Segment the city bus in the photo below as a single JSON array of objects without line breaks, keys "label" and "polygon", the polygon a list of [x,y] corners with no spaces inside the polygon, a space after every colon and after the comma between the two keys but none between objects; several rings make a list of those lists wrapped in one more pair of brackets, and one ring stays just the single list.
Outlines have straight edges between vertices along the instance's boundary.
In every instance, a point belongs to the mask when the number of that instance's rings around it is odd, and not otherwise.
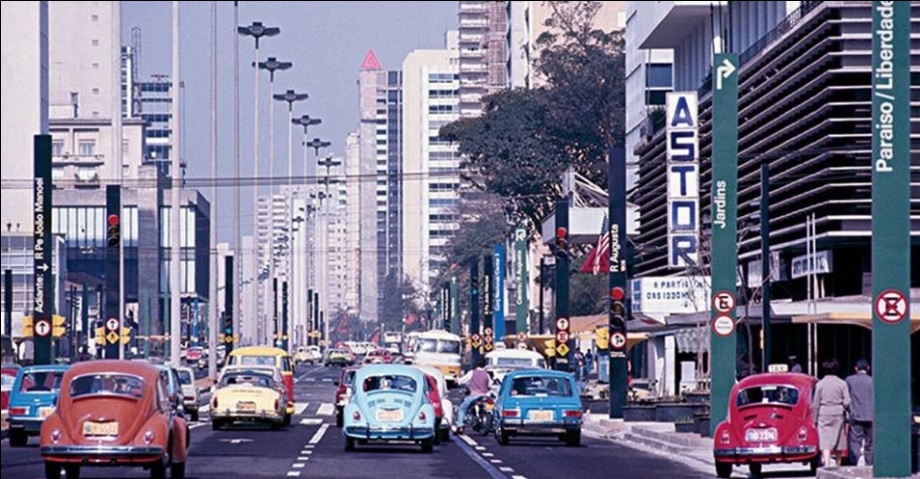
[{"label": "city bus", "polygon": [[412,360],[413,364],[438,368],[443,374],[448,383],[455,384],[461,375],[461,355],[462,337],[443,330],[432,330],[427,332],[413,333]]}]

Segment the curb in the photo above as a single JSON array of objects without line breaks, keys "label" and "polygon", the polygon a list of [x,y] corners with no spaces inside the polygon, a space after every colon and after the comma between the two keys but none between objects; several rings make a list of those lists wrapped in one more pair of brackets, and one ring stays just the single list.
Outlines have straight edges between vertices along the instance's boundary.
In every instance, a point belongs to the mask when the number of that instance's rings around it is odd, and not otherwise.
[{"label": "curb", "polygon": [[[884,478],[874,478],[872,466],[843,466],[839,467],[822,468],[817,471],[816,479],[886,479]],[[916,474],[909,477],[918,477]]]}]

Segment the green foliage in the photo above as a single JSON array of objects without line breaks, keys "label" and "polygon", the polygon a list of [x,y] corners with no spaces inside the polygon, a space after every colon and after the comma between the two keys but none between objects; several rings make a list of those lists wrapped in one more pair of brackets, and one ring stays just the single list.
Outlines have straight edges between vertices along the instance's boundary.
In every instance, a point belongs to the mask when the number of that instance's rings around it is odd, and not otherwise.
[{"label": "green foliage", "polygon": [[584,261],[584,257],[571,260],[573,271],[570,277],[570,315],[579,316],[599,314],[606,311],[608,279],[606,274],[593,275],[576,272]]},{"label": "green foliage", "polygon": [[400,278],[391,272],[386,277],[382,286],[383,290],[383,299],[379,313],[379,319],[382,327],[388,331],[402,331],[404,318],[409,314],[419,312],[415,300],[418,299],[419,293],[408,278]]}]

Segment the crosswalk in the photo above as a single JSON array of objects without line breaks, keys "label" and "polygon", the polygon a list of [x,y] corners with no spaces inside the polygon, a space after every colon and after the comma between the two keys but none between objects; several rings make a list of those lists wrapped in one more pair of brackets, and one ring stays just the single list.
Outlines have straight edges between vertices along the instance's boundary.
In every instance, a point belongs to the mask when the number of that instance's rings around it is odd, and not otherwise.
[{"label": "crosswalk", "polygon": [[[318,402],[314,403],[306,402],[301,403],[295,403],[295,415],[305,417],[305,419],[312,418],[322,418],[332,416],[335,410],[333,403]],[[206,421],[205,417],[209,415],[209,404],[199,406],[198,411],[202,421]]]}]

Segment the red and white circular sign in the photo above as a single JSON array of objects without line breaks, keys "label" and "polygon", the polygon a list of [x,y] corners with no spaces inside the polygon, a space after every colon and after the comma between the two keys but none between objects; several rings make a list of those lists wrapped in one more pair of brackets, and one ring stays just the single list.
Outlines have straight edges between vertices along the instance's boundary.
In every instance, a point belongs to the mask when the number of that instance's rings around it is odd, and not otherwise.
[{"label": "red and white circular sign", "polygon": [[556,329],[559,330],[568,330],[569,328],[569,323],[568,319],[564,317],[561,317],[556,320]]},{"label": "red and white circular sign", "polygon": [[721,337],[726,337],[732,334],[735,329],[735,321],[729,316],[725,316],[719,315],[712,322],[712,329],[714,333]]},{"label": "red and white circular sign", "polygon": [[489,327],[486,327],[484,331],[485,336],[489,337],[493,336],[493,329]]},{"label": "red and white circular sign", "polygon": [[106,328],[111,331],[114,331],[118,329],[118,320],[115,318],[109,318],[106,322]]},{"label": "red and white circular sign", "polygon": [[614,349],[624,349],[626,345],[626,339],[625,335],[621,332],[614,332],[611,336],[610,343]]},{"label": "red and white circular sign", "polygon": [[890,324],[894,324],[898,323],[906,317],[908,310],[908,304],[907,299],[901,291],[893,289],[889,289],[880,293],[875,301],[875,311],[878,317],[883,321]]},{"label": "red and white circular sign", "polygon": [[518,337],[519,341],[526,341],[527,337],[527,335],[524,331],[518,333]]},{"label": "red and white circular sign", "polygon": [[733,293],[723,290],[715,293],[712,298],[712,308],[719,313],[730,313],[735,307],[735,298]]},{"label": "red and white circular sign", "polygon": [[566,343],[569,339],[569,333],[566,331],[558,331],[556,334],[556,339],[558,343]]}]

